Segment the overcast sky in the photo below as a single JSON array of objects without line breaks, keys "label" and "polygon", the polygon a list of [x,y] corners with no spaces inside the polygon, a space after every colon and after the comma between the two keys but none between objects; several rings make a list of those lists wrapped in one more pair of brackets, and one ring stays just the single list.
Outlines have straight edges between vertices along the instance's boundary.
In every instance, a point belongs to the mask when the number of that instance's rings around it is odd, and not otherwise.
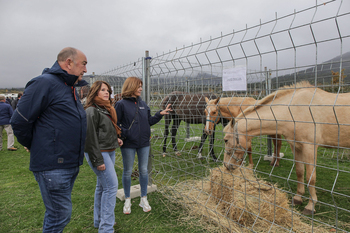
[{"label": "overcast sky", "polygon": [[[63,48],[69,46],[82,50],[88,57],[87,74],[100,74],[119,66],[135,61],[144,56],[145,50],[150,50],[150,56],[174,50],[185,45],[199,42],[200,38],[205,39],[238,30],[259,24],[260,19],[264,22],[275,18],[275,11],[280,17],[315,5],[316,0],[191,0],[77,0],[0,0],[0,88],[23,87],[31,79],[39,75],[45,67],[51,67],[54,62],[59,51]],[[318,0],[318,3],[324,3],[328,0]]]}]

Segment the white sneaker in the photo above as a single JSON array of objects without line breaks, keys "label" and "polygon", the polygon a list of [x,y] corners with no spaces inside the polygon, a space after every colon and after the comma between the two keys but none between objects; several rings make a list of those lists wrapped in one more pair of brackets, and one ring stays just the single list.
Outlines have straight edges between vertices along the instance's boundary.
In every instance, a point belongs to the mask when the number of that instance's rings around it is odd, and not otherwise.
[{"label": "white sneaker", "polygon": [[151,208],[147,200],[147,197],[141,197],[141,200],[139,206],[142,207],[144,212],[148,212],[151,211]]},{"label": "white sneaker", "polygon": [[126,200],[125,198],[125,201],[123,209],[123,213],[126,214],[130,214],[131,212],[131,198],[127,198]]}]

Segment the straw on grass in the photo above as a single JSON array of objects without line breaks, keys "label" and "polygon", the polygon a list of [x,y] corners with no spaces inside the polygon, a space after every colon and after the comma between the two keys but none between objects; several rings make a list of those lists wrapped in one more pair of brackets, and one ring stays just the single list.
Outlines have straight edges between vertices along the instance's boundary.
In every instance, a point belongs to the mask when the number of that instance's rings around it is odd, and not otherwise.
[{"label": "straw on grass", "polygon": [[183,204],[192,215],[205,217],[207,221],[212,222],[229,232],[249,232],[253,231],[258,232],[328,232],[330,231],[314,224],[310,225],[306,223],[306,218],[302,216],[299,212],[291,208],[287,193],[279,188],[276,184],[270,184],[264,180],[258,179],[251,169],[244,167],[231,172],[222,166],[212,169],[209,177],[199,181],[185,181],[176,185],[172,193],[174,197],[183,199]]}]

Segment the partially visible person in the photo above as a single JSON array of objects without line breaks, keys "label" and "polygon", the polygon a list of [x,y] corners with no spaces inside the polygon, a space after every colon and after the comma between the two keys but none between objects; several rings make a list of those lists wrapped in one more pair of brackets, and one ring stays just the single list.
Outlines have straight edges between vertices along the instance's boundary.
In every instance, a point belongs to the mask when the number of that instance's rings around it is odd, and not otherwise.
[{"label": "partially visible person", "polygon": [[115,110],[112,105],[112,101],[109,94],[112,92],[110,85],[106,82],[102,81],[96,81],[92,86],[87,96],[85,108],[87,116],[87,132],[85,148],[85,156],[87,161],[91,168],[97,176],[97,181],[94,199],[94,227],[99,229],[98,232],[105,233],[114,232],[113,227],[115,223],[115,211],[116,197],[118,189],[118,178],[114,167],[115,163],[115,150],[124,143],[119,137],[118,139],[118,133],[120,136],[120,129],[117,125],[117,116]]},{"label": "partially visible person", "polygon": [[83,86],[81,86],[80,91],[80,99],[83,106],[86,104],[86,101],[88,93],[90,89],[91,88],[87,85]]},{"label": "partially visible person", "polygon": [[12,103],[11,104],[14,111],[17,107],[18,102],[23,94],[22,93],[18,93],[18,95],[16,99],[12,100]]},{"label": "partially visible person", "polygon": [[142,207],[144,212],[148,212],[152,210],[147,199],[148,171],[147,170],[150,146],[150,126],[151,126],[159,122],[165,114],[169,114],[170,108],[170,103],[165,110],[159,111],[152,117],[150,113],[150,109],[145,102],[141,98],[141,96],[143,81],[136,77],[130,77],[125,80],[122,89],[122,97],[123,99],[116,102],[115,107],[118,119],[118,126],[120,126],[122,132],[123,146],[121,147],[121,151],[123,159],[123,171],[122,180],[125,197],[125,201],[123,209],[124,214],[131,214],[131,202],[130,193],[132,169],[134,162],[136,152],[138,157],[139,179],[141,190],[141,200],[139,206]]},{"label": "partially visible person", "polygon": [[9,95],[6,99],[6,103],[10,105],[10,107],[12,103],[12,99]]},{"label": "partially visible person", "polygon": [[8,104],[6,102],[5,97],[4,95],[0,95],[0,150],[1,152],[3,143],[2,138],[2,133],[4,128],[6,132],[8,140],[7,141],[7,149],[10,151],[15,151],[18,149],[14,147],[14,136],[12,128],[10,124],[10,120],[13,114],[13,112],[12,107]]},{"label": "partially visible person", "polygon": [[39,185],[43,201],[46,209],[43,224],[43,232],[63,232],[64,228],[70,222],[72,210],[71,194],[75,180],[79,172],[79,166],[83,164],[86,133],[86,114],[84,109],[80,102],[75,86],[80,82],[86,82],[82,80],[83,74],[87,72],[86,67],[87,59],[84,53],[74,48],[68,47],[61,50],[57,56],[57,60],[51,68],[46,68],[41,75],[29,81],[26,86],[23,94],[11,119],[11,124],[18,142],[30,150],[30,169]]}]

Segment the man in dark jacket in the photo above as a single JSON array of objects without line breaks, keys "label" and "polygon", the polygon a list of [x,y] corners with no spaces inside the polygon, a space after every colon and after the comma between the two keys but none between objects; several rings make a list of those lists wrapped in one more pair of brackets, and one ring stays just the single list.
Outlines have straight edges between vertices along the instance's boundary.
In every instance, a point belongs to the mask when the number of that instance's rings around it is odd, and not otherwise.
[{"label": "man in dark jacket", "polygon": [[5,130],[8,138],[7,145],[7,149],[11,151],[16,151],[17,149],[18,148],[14,148],[14,136],[13,131],[10,124],[10,120],[12,115],[13,115],[13,111],[10,105],[6,103],[5,97],[4,95],[0,95],[0,152],[2,149],[2,133],[4,128]]},{"label": "man in dark jacket", "polygon": [[83,162],[86,131],[86,115],[83,107],[80,102],[75,86],[81,85],[83,74],[87,72],[86,68],[87,60],[85,55],[79,50],[69,47],[64,49],[57,55],[57,60],[51,68],[46,68],[41,75],[29,81],[26,86],[23,94],[11,119],[11,124],[18,142],[30,150],[30,169],[39,185],[41,193],[46,209],[43,226],[43,232],[62,232],[64,228],[70,221],[72,209],[71,197],[71,193],[74,183],[79,171],[79,167]]}]

